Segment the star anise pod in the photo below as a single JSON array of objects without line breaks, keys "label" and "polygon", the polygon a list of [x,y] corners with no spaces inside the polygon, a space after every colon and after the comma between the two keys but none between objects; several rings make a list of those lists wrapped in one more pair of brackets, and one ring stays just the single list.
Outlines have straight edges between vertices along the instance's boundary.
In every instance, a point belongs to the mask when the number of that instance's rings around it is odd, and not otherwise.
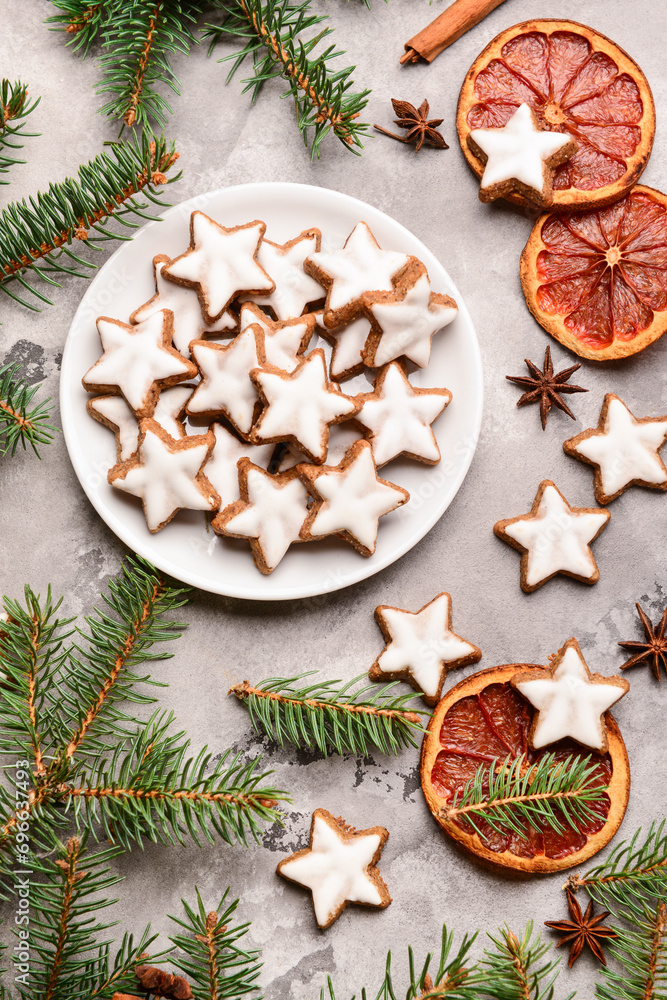
[{"label": "star anise pod", "polygon": [[549,345],[545,349],[544,367],[542,371],[529,359],[525,359],[525,363],[532,377],[518,376],[506,376],[506,379],[527,389],[516,403],[518,407],[530,403],[539,401],[542,429],[545,429],[548,415],[553,404],[573,419],[574,415],[561,396],[568,393],[587,392],[588,390],[580,386],[565,384],[569,379],[582,365],[576,364],[554,375],[553,365]]},{"label": "star anise pod", "polygon": [[667,677],[667,606],[658,625],[655,628],[638,602],[636,608],[645,633],[646,642],[624,641],[618,643],[622,648],[638,651],[620,667],[626,669],[648,662],[654,675],[659,682],[661,681],[661,666],[664,670]]},{"label": "star anise pod", "polygon": [[568,964],[571,968],[586,944],[602,964],[606,966],[606,959],[603,952],[603,946],[605,939],[617,938],[617,933],[609,927],[602,926],[602,921],[610,914],[607,910],[594,915],[594,903],[590,901],[584,914],[573,892],[567,888],[568,909],[571,920],[555,921],[545,921],[546,926],[561,933],[562,937],[556,944],[556,948],[569,942],[570,948]]},{"label": "star anise pod", "polygon": [[375,129],[400,142],[414,144],[417,153],[424,143],[433,147],[441,149],[449,148],[443,136],[437,129],[444,119],[429,119],[429,103],[425,99],[418,109],[408,102],[392,98],[392,104],[394,111],[398,116],[394,121],[396,125],[406,130],[405,136],[395,134],[378,125],[374,125]]}]

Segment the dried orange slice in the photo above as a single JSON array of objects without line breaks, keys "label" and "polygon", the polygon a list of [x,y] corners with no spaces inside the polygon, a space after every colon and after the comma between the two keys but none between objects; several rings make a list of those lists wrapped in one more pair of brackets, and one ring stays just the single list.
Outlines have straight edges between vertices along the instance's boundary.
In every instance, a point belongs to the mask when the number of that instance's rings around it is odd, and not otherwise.
[{"label": "dried orange slice", "polygon": [[521,257],[521,281],[528,306],[540,325],[565,346],[583,357],[594,360],[618,359],[639,352],[667,331],[667,195],[639,184],[625,198],[613,205],[596,211],[542,215],[535,224]]},{"label": "dried orange slice", "polygon": [[[649,84],[637,64],[613,42],[593,29],[569,20],[528,20],[503,31],[484,49],[469,70],[460,93],[457,114],[457,132],[466,160],[479,177],[483,172],[483,165],[468,147],[467,137],[472,129],[503,127],[521,103],[528,103],[545,129],[571,134],[579,146],[573,156],[554,171],[554,209],[585,208],[609,204],[621,198],[638,179],[650,155],[655,131],[655,109]],[[522,205],[528,204],[518,194],[508,199]]]},{"label": "dried orange slice", "polygon": [[[508,683],[515,674],[533,668],[526,664],[511,664],[478,672],[452,688],[436,708],[423,741],[421,764],[422,788],[429,808],[447,835],[486,867],[509,869],[523,873],[547,873],[566,869],[584,862],[606,845],[619,827],[627,806],[630,784],[629,764],[624,743],[617,725],[610,713],[605,714],[609,744],[605,754],[586,750],[573,741],[563,740],[540,751],[530,751],[527,739],[535,709]],[[576,754],[595,767],[594,781],[608,787],[604,798],[590,805],[596,815],[574,829],[564,823],[562,832],[556,832],[546,824],[524,836],[514,833],[498,833],[482,818],[475,816],[476,832],[464,815],[447,816],[446,811],[456,794],[461,792],[480,766],[526,754],[528,765],[538,762],[545,753],[555,753],[557,761]]]}]

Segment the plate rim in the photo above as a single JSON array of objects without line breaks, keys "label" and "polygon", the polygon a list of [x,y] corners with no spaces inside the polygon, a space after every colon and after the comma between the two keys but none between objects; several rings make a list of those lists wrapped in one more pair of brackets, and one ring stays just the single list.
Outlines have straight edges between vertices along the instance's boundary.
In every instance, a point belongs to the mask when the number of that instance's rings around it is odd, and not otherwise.
[{"label": "plate rim", "polygon": [[466,303],[447,269],[419,237],[400,222],[382,210],[352,195],[331,188],[291,181],[260,181],[220,187],[198,194],[165,208],[158,216],[142,225],[132,237],[132,242],[143,241],[145,233],[169,220],[169,216],[202,209],[216,197],[262,189],[278,189],[293,193],[307,191],[320,197],[333,195],[335,199],[341,199],[357,211],[370,212],[391,224],[397,231],[420,243],[437,262],[446,275],[457,303],[460,316],[465,319],[470,331],[475,378],[479,389],[475,403],[474,422],[470,436],[471,445],[452,484],[452,492],[444,508],[438,507],[420,526],[417,538],[413,535],[384,555],[377,564],[360,558],[360,572],[351,579],[339,581],[330,577],[325,585],[285,588],[267,593],[252,594],[245,585],[238,588],[226,581],[216,588],[188,569],[183,569],[174,563],[171,557],[153,553],[150,546],[150,537],[144,542],[136,538],[132,529],[126,529],[122,518],[107,512],[109,519],[100,512],[94,498],[95,492],[87,481],[88,469],[83,468],[83,458],[76,446],[75,435],[76,418],[73,407],[73,399],[66,389],[67,379],[62,375],[69,369],[70,355],[75,349],[72,332],[78,324],[80,314],[86,310],[86,301],[105,280],[106,275],[126,245],[124,240],[95,274],[82,297],[71,321],[63,349],[59,394],[59,401],[63,436],[69,458],[80,486],[97,515],[124,545],[163,572],[183,583],[208,593],[248,601],[289,601],[312,598],[336,592],[369,579],[399,560],[426,536],[444,515],[457,495],[469,471],[478,445],[483,416],[484,392],[482,356],[476,330]]}]

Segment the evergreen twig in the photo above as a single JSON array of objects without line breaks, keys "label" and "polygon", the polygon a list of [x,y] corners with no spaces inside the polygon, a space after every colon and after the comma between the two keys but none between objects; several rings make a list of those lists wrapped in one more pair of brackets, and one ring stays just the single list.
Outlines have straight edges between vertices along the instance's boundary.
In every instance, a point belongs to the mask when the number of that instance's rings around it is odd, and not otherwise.
[{"label": "evergreen twig", "polygon": [[259,992],[256,984],[261,968],[261,953],[253,950],[247,951],[238,946],[238,941],[247,934],[250,923],[232,925],[232,919],[240,900],[228,901],[229,889],[225,891],[216,909],[207,913],[198,889],[195,886],[196,898],[196,907],[191,907],[185,899],[181,900],[185,913],[185,919],[169,918],[187,933],[174,934],[170,939],[178,951],[173,959],[174,964],[188,979],[197,997],[225,1000]]},{"label": "evergreen twig", "polygon": [[319,156],[321,141],[331,131],[347,148],[357,153],[363,146],[362,138],[368,134],[369,125],[358,120],[371,91],[351,92],[353,67],[332,70],[330,62],[341,54],[333,44],[317,54],[312,51],[334,31],[331,27],[324,27],[313,37],[304,41],[303,34],[327,19],[326,15],[312,14],[308,0],[295,3],[290,0],[215,0],[214,5],[224,10],[222,24],[207,24],[204,34],[210,41],[209,54],[223,37],[231,35],[239,40],[239,51],[223,57],[219,62],[232,61],[232,67],[227,78],[228,82],[247,58],[252,58],[253,75],[245,81],[244,92],[250,90],[254,102],[263,83],[273,77],[283,77],[287,84],[287,92],[294,98],[297,124],[307,146],[310,140],[311,157]]},{"label": "evergreen twig", "polygon": [[53,23],[57,25],[70,36],[66,44],[73,46],[74,51],[79,51],[83,57],[87,55],[93,43],[97,40],[102,23],[106,18],[110,4],[110,0],[53,0],[54,4],[61,12],[46,19],[47,23]]},{"label": "evergreen twig", "polygon": [[288,742],[298,746],[317,747],[325,756],[330,749],[339,754],[348,751],[359,754],[367,754],[370,748],[375,748],[386,754],[396,754],[402,746],[417,745],[415,736],[425,732],[420,716],[429,712],[408,710],[407,706],[418,696],[414,694],[390,695],[395,683],[382,686],[368,685],[352,690],[362,679],[362,675],[344,684],[337,680],[314,682],[308,685],[298,685],[300,681],[317,673],[312,670],[291,679],[273,678],[253,687],[246,680],[230,689],[247,707],[255,731],[263,731],[283,745]]},{"label": "evergreen twig", "polygon": [[537,762],[528,766],[525,754],[513,759],[510,755],[502,762],[496,760],[490,765],[482,764],[460,792],[456,793],[441,812],[445,819],[465,820],[483,840],[484,835],[475,820],[482,819],[495,831],[501,833],[512,832],[524,837],[529,828],[541,829],[545,824],[559,834],[568,826],[576,830],[579,824],[595,817],[593,806],[605,799],[607,788],[599,783],[598,769],[585,758],[573,755],[559,761],[554,754],[546,754]]},{"label": "evergreen twig", "polygon": [[41,384],[31,386],[21,376],[22,365],[16,363],[0,366],[0,455],[9,453],[14,455],[19,444],[25,449],[30,446],[39,458],[38,444],[47,444],[52,440],[55,428],[50,422],[52,410],[49,406],[50,399],[39,401],[35,406],[31,406],[33,398],[41,388]]},{"label": "evergreen twig", "polygon": [[667,821],[663,820],[658,824],[652,823],[643,841],[639,842],[642,830],[638,829],[630,840],[621,842],[602,863],[589,870],[583,875],[572,875],[566,885],[575,891],[582,886],[602,908],[629,915],[640,920],[644,918],[646,906],[654,907],[662,899],[667,899]]},{"label": "evergreen twig", "polygon": [[[149,202],[161,207],[165,205],[155,188],[177,180],[181,173],[167,179],[166,174],[179,156],[173,144],[145,132],[126,142],[110,144],[110,152],[104,152],[79,168],[77,179],[51,183],[45,193],[8,205],[0,214],[0,290],[21,304],[36,311],[40,308],[35,302],[52,303],[46,294],[27,280],[28,273],[47,285],[61,287],[55,275],[90,276],[97,266],[72,249],[75,240],[96,250],[101,242],[111,240],[129,240],[140,223],[131,218],[142,220],[155,217],[147,212]],[[109,226],[113,219],[129,232],[124,233]]]},{"label": "evergreen twig", "polygon": [[[533,924],[529,921],[522,936],[518,936],[507,927],[501,929],[498,936],[488,935],[494,947],[484,952],[484,958],[479,969],[479,986],[478,993],[494,1000],[552,1000],[560,962],[558,958],[544,960],[551,945],[542,942],[539,934],[533,934]],[[575,993],[570,993],[566,1000],[571,1000]]]},{"label": "evergreen twig", "polygon": [[[23,143],[16,140],[34,137],[39,134],[25,131],[26,119],[37,106],[40,99],[31,100],[28,95],[27,86],[19,81],[12,82],[4,77],[0,82],[0,174],[6,174],[13,165],[25,163],[25,161],[15,157],[13,151],[23,148]],[[10,183],[0,177],[0,184]]]},{"label": "evergreen twig", "polygon": [[645,905],[643,917],[630,917],[630,927],[614,926],[616,937],[609,945],[610,954],[620,966],[620,970],[616,968],[606,967],[601,970],[602,981],[596,985],[596,997],[600,1000],[664,1000],[667,996],[667,905],[663,899],[650,908]]}]

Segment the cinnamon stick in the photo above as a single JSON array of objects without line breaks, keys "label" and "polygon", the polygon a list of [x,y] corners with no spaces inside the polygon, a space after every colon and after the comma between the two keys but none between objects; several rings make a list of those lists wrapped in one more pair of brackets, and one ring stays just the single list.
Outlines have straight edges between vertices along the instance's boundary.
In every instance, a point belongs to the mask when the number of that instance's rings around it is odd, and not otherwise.
[{"label": "cinnamon stick", "polygon": [[455,0],[452,4],[424,29],[404,44],[405,51],[399,60],[403,64],[417,62],[420,58],[430,63],[444,50],[470,29],[479,23],[484,17],[501,4],[505,0]]}]

